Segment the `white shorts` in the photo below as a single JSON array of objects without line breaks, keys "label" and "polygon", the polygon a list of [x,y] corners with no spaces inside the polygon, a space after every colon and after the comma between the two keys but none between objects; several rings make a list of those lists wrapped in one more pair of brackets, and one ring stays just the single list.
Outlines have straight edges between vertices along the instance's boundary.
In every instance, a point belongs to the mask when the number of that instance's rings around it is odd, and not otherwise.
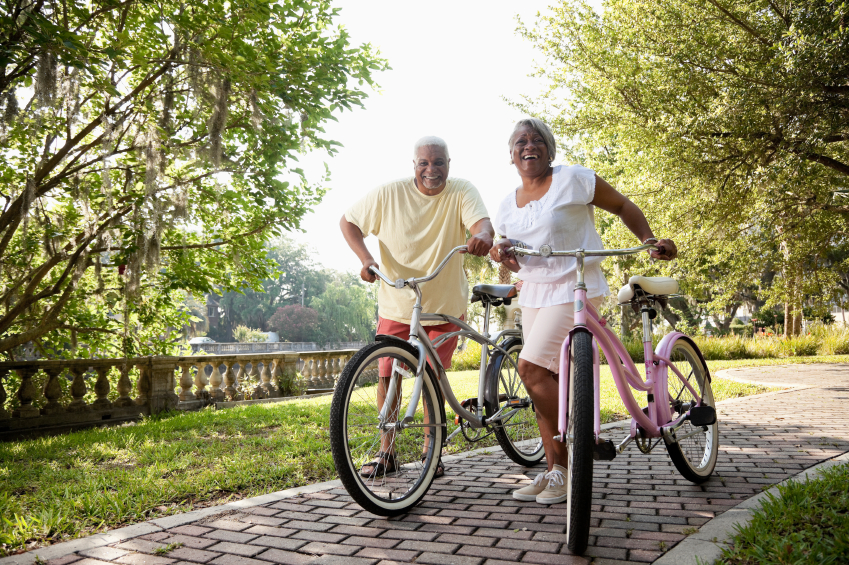
[{"label": "white shorts", "polygon": [[[519,357],[529,362],[549,370],[554,373],[559,373],[560,355],[562,344],[574,324],[574,302],[539,308],[522,307],[522,326],[524,345]],[[600,296],[588,299],[594,308],[598,309],[603,301],[605,296]]]}]

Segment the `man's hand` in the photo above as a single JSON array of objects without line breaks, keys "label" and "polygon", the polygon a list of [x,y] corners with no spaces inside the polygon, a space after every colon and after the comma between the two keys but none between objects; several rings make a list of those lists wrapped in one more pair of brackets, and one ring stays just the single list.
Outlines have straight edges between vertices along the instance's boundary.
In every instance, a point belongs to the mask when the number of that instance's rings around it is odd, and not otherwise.
[{"label": "man's hand", "polygon": [[654,250],[650,251],[650,256],[655,259],[666,260],[671,260],[677,258],[677,248],[674,242],[669,239],[661,239],[655,244],[658,249],[657,251]]},{"label": "man's hand", "polygon": [[493,247],[493,239],[491,234],[485,231],[482,231],[469,238],[466,244],[468,248],[467,252],[477,256],[482,256],[487,254]]},{"label": "man's hand", "polygon": [[380,268],[377,262],[373,260],[368,260],[363,262],[363,267],[360,274],[362,280],[366,282],[373,283],[377,280],[377,275],[368,269],[371,267]]},{"label": "man's hand", "polygon": [[510,239],[502,239],[490,249],[490,258],[497,263],[503,263],[507,268],[513,272],[517,272],[521,269],[516,257],[512,252],[508,253],[506,250],[514,245]]}]

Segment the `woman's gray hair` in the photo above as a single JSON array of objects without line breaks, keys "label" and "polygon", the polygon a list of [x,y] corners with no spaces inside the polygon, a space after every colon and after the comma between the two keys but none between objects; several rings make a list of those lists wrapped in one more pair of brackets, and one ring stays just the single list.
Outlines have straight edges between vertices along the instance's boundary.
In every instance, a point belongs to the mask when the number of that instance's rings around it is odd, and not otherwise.
[{"label": "woman's gray hair", "polygon": [[434,146],[442,148],[444,150],[446,158],[450,158],[448,148],[446,142],[441,138],[434,136],[425,136],[416,141],[414,145],[414,159],[418,158],[418,150],[422,147]]},{"label": "woman's gray hair", "polygon": [[556,157],[556,144],[554,134],[546,123],[537,118],[530,117],[518,121],[515,125],[508,141],[508,146],[512,152],[513,141],[517,131],[523,127],[529,127],[538,133],[543,139],[548,151],[550,163]]}]

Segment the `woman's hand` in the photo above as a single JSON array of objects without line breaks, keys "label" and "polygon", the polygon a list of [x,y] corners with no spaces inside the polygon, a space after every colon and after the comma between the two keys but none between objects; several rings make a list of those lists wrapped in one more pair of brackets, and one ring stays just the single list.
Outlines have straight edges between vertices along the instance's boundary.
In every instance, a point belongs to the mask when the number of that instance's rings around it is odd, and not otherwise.
[{"label": "woman's hand", "polygon": [[507,253],[507,249],[513,247],[513,242],[509,239],[503,238],[490,249],[490,258],[497,263],[502,263],[510,270],[517,273],[520,269],[516,256],[511,252]]},{"label": "woman's hand", "polygon": [[669,239],[661,239],[654,245],[659,249],[650,251],[650,256],[655,259],[666,260],[671,260],[677,258],[677,248],[674,242]]}]

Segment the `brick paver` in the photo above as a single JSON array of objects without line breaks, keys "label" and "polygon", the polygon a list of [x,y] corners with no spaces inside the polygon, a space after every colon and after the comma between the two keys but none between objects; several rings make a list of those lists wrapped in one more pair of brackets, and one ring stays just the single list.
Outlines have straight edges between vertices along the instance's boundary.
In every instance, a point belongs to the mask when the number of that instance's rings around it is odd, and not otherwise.
[{"label": "brick paver", "polygon": [[[513,500],[511,491],[529,483],[545,466],[527,470],[512,463],[498,449],[450,462],[445,477],[435,481],[424,502],[406,516],[386,520],[361,510],[342,489],[323,491],[207,519],[110,546],[54,560],[49,565],[104,565],[121,563],[131,565],[234,565],[305,564],[388,565],[398,563],[493,565],[516,563],[577,565],[590,562],[600,565],[652,562],[707,521],[766,487],[849,450],[849,413],[841,408],[849,401],[849,365],[797,366],[729,371],[728,377],[811,387],[731,401],[720,404],[720,451],[715,476],[703,485],[693,485],[679,476],[662,445],[649,455],[642,454],[632,445],[612,462],[595,462],[590,546],[583,558],[569,555],[565,545],[565,504],[545,506]],[[606,435],[618,443],[626,432],[616,429]],[[164,555],[156,549],[174,543],[183,545]]]}]

